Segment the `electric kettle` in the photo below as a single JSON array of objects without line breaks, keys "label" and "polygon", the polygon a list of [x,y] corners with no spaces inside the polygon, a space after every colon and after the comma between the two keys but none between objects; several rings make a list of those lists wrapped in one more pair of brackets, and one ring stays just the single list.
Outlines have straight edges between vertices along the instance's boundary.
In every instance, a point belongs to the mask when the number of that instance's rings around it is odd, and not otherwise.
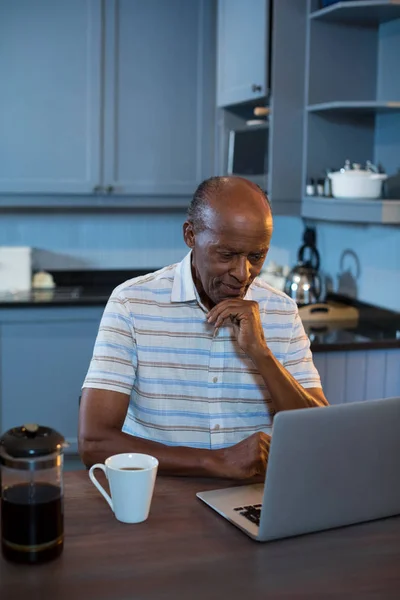
[{"label": "electric kettle", "polygon": [[[325,293],[323,279],[319,273],[320,259],[319,253],[315,245],[315,231],[311,229],[306,229],[303,239],[304,243],[300,248],[298,252],[298,262],[288,275],[285,282],[284,290],[286,294],[295,300],[298,306],[302,306],[316,303],[322,300]],[[306,259],[307,254],[309,255]]]}]

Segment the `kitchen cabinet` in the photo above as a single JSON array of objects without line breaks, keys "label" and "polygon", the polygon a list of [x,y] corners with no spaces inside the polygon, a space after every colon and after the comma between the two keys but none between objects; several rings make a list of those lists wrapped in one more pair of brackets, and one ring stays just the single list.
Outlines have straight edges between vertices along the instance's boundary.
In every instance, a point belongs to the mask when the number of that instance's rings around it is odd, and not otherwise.
[{"label": "kitchen cabinet", "polygon": [[400,396],[400,347],[391,349],[341,351],[331,352],[314,352],[313,358],[320,375],[325,394],[330,404],[337,404]]},{"label": "kitchen cabinet", "polygon": [[[343,166],[346,159],[363,164],[368,160],[383,167],[390,177],[396,176],[400,167],[399,153],[400,147],[400,81],[397,62],[400,51],[400,3],[390,0],[377,0],[340,2],[321,9],[319,0],[308,0],[306,67],[306,90],[304,153],[302,189],[303,202],[302,217],[348,222],[400,224],[400,199],[389,192],[387,199],[373,200],[361,198],[350,202],[327,198],[307,197],[304,192],[307,178],[323,178],[326,169],[337,170]],[[387,190],[391,188],[389,179]]]},{"label": "kitchen cabinet", "polygon": [[[303,155],[305,74],[304,69],[307,27],[307,0],[275,0],[271,3],[258,1],[251,4],[236,0],[219,2],[217,87],[219,108],[217,116],[216,155],[216,169],[219,175],[226,175],[228,163],[230,131],[249,129],[248,121],[254,120],[254,107],[268,103],[269,112],[265,126],[265,134],[268,138],[268,152],[264,186],[272,205],[274,215],[300,215],[303,168]],[[259,102],[253,92],[249,92],[252,82],[258,80],[254,68],[266,76],[267,92],[259,95]],[[249,23],[256,20],[255,31]]]},{"label": "kitchen cabinet", "polygon": [[88,307],[56,308],[37,307],[39,308],[3,309],[0,313],[0,432],[27,422],[36,422],[53,427],[62,433],[70,444],[69,452],[77,452],[78,403],[82,384],[88,369],[99,324],[104,307]]},{"label": "kitchen cabinet", "polygon": [[217,35],[217,106],[222,107],[260,98],[264,98],[268,95],[269,65],[269,0],[254,0],[250,3],[246,0],[218,0]]},{"label": "kitchen cabinet", "polygon": [[100,138],[101,66],[101,5],[99,0],[20,0],[16,2],[0,0],[0,70],[2,77],[0,100],[0,193],[89,193],[100,180],[100,163],[99,158]]},{"label": "kitchen cabinet", "polygon": [[192,195],[199,182],[212,174],[212,163],[214,99],[213,68],[214,30],[212,26],[212,2],[208,0],[115,0],[108,0],[105,6],[105,100],[104,123],[104,183],[118,193],[156,195],[164,194]]},{"label": "kitchen cabinet", "polygon": [[0,0],[0,65],[6,84],[0,97],[0,193],[118,194],[148,196],[189,196],[202,179],[212,174],[215,94],[214,77],[215,47],[213,23],[215,18],[212,0],[64,0],[21,0],[13,3],[8,0]]}]

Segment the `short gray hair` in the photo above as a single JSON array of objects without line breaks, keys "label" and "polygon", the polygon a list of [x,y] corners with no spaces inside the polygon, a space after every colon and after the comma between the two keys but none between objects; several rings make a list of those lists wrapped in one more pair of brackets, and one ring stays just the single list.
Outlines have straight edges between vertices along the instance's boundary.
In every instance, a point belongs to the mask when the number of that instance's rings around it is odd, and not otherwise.
[{"label": "short gray hair", "polygon": [[[209,199],[213,196],[217,196],[226,186],[228,182],[232,182],[235,178],[231,177],[215,176],[205,180],[199,185],[194,193],[187,212],[188,219],[192,224],[195,232],[200,232],[206,228],[206,213],[209,207]],[[253,187],[257,189],[265,200],[267,205],[271,208],[270,202],[264,190],[257,185],[249,181],[248,183]]]}]

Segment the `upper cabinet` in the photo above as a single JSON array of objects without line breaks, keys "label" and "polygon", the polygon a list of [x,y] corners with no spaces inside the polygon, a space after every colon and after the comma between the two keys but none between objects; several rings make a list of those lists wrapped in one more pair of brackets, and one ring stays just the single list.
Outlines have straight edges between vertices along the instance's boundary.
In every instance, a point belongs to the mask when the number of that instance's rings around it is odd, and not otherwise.
[{"label": "upper cabinet", "polygon": [[268,191],[274,214],[292,216],[299,215],[301,210],[301,198],[304,133],[305,58],[307,34],[307,20],[306,16],[307,0],[275,0],[273,4],[273,16],[271,62],[271,91],[269,125],[268,182]]},{"label": "upper cabinet", "polygon": [[0,97],[0,193],[55,193],[74,194],[96,193],[150,196],[189,196],[201,180],[212,174],[215,96],[215,36],[213,0],[34,0],[0,0],[0,66],[4,83]]},{"label": "upper cabinet", "polygon": [[[304,130],[305,62],[307,27],[307,0],[275,0],[271,3],[264,0],[256,0],[247,3],[241,0],[220,0],[218,18],[218,58],[217,83],[219,108],[217,112],[217,170],[220,175],[231,173],[247,177],[262,187],[268,194],[275,215],[299,215],[301,210],[302,164]],[[263,81],[262,92],[253,92],[252,83]],[[255,117],[260,114],[260,109],[268,115],[260,117],[265,122],[254,123]],[[237,131],[242,138],[242,142],[236,143]],[[256,137],[251,131],[260,128]],[[249,158],[243,161],[241,154]],[[264,143],[259,142],[265,134]],[[270,81],[270,85],[265,86],[265,81]],[[239,158],[235,166],[235,157]]]},{"label": "upper cabinet", "polygon": [[214,47],[211,2],[204,0],[107,0],[105,7],[106,12],[105,53],[106,61],[104,127],[104,182],[117,193],[158,195],[166,194],[191,195],[199,182],[211,174],[212,164],[214,97]]},{"label": "upper cabinet", "polygon": [[0,71],[2,75],[0,102],[0,192],[19,193],[43,192],[80,193],[90,192],[99,181],[100,173],[99,149],[100,139],[101,61],[101,6],[99,0],[67,0],[55,2],[51,0],[0,0]]},{"label": "upper cabinet", "polygon": [[217,41],[217,106],[222,107],[266,97],[269,92],[268,86],[269,74],[269,0],[218,0],[218,7],[217,26],[218,30]]}]

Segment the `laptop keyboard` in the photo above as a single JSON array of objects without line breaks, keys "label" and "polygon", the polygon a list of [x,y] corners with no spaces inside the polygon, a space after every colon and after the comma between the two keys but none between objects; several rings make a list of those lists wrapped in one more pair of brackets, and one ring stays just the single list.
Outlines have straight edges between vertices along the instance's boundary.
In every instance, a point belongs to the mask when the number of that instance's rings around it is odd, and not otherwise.
[{"label": "laptop keyboard", "polygon": [[259,526],[260,524],[260,520],[262,504],[257,504],[253,505],[233,508],[235,511],[239,512],[239,514],[243,516],[253,523]]}]

